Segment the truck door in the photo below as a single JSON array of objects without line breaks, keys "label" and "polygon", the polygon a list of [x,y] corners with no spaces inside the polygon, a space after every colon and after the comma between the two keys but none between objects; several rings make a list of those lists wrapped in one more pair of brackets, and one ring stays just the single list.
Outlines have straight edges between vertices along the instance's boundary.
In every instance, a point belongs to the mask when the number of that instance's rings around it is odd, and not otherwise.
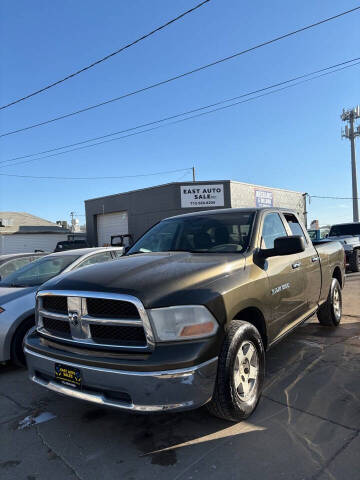
[{"label": "truck door", "polygon": [[304,229],[295,215],[291,213],[283,213],[284,217],[286,221],[289,235],[299,235],[303,237],[306,245],[305,251],[299,254],[299,260],[301,264],[300,269],[302,269],[304,274],[305,291],[304,306],[304,314],[309,313],[316,308],[319,299],[321,287],[321,274],[320,259],[309,237],[305,233]]},{"label": "truck door", "polygon": [[[290,255],[270,257],[266,260],[264,267],[268,277],[269,283],[269,299],[273,313],[271,324],[271,335],[274,339],[284,331],[295,321],[300,317],[303,309],[304,295],[304,284],[303,271],[299,266],[299,257],[297,253]],[[274,241],[276,238],[288,235],[281,216],[277,212],[272,212],[265,215],[263,222],[261,233],[261,249],[265,249],[274,248]]]}]

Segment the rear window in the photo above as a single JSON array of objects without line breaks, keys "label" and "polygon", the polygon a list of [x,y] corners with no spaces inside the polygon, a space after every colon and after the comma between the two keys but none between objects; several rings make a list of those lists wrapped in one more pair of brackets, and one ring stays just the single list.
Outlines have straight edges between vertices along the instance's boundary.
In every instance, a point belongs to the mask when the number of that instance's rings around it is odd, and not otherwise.
[{"label": "rear window", "polygon": [[354,235],[360,235],[360,223],[352,223],[354,224],[333,225],[330,230],[329,235],[329,236],[333,236]]}]

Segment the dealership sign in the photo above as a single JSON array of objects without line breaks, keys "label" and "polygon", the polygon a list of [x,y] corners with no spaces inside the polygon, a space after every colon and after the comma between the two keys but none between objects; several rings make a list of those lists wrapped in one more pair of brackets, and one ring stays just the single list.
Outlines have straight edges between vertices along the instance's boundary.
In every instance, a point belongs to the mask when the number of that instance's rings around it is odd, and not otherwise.
[{"label": "dealership sign", "polygon": [[181,196],[181,208],[199,208],[224,207],[224,188],[223,184],[209,185],[196,185],[191,185],[180,186]]},{"label": "dealership sign", "polygon": [[273,205],[273,192],[268,190],[255,190],[255,196],[256,206],[259,207],[272,207]]}]

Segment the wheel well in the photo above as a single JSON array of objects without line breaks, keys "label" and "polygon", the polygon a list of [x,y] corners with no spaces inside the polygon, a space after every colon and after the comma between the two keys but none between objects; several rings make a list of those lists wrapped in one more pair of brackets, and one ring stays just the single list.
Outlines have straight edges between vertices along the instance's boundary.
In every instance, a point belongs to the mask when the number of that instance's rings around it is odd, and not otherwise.
[{"label": "wheel well", "polygon": [[248,308],[241,310],[233,319],[243,320],[248,322],[255,326],[261,335],[265,350],[266,350],[268,342],[267,336],[266,325],[264,317],[261,311],[255,307],[248,307]]},{"label": "wheel well", "polygon": [[341,287],[343,287],[342,282],[342,278],[341,271],[339,267],[336,267],[333,272],[332,277],[337,279]]}]

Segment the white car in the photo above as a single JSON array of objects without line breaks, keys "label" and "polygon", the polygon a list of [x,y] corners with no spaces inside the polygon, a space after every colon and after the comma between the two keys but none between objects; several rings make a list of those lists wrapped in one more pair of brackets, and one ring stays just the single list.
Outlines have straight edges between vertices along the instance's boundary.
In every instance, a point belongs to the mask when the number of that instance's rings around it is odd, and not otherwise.
[{"label": "white car", "polygon": [[0,362],[11,360],[16,364],[25,365],[25,359],[22,346],[24,337],[29,330],[35,323],[34,313],[35,309],[35,297],[38,287],[55,276],[81,268],[92,264],[115,260],[121,257],[124,252],[124,247],[106,247],[102,248],[91,248],[71,250],[51,254],[34,261],[6,277],[0,284]]}]

